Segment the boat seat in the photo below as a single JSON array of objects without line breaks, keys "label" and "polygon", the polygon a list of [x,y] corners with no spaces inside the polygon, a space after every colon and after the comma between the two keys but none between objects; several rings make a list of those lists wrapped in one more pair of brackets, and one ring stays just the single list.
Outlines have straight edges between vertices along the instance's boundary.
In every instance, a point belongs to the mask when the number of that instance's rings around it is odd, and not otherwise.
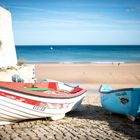
[{"label": "boat seat", "polygon": [[73,94],[78,92],[82,90],[81,88],[77,87],[75,87],[71,92],[72,94],[73,92]]},{"label": "boat seat", "polygon": [[58,83],[54,82],[49,82],[48,88],[49,88],[53,89],[57,91],[58,89]]},{"label": "boat seat", "polygon": [[35,83],[31,86],[33,87],[36,88],[34,87],[39,88],[48,88],[52,89],[56,91],[58,90],[58,86],[57,82],[46,82],[38,83],[39,82]]}]

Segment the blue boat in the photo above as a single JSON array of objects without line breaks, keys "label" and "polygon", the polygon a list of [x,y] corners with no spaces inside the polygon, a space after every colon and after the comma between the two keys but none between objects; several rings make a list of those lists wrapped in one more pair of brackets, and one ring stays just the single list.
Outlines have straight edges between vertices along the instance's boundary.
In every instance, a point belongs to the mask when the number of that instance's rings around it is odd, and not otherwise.
[{"label": "blue boat", "polygon": [[135,121],[136,118],[140,116],[140,88],[126,88],[114,90],[109,86],[105,85],[102,85],[99,90],[99,91],[101,94],[101,101],[102,107],[109,111],[113,113],[116,113],[125,115],[130,119],[133,121]]}]

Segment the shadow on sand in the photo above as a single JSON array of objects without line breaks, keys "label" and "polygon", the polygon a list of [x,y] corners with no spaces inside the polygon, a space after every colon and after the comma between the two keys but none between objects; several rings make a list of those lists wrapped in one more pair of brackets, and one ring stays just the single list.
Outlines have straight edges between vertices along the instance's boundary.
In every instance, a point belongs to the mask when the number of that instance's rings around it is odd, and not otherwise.
[{"label": "shadow on sand", "polygon": [[75,117],[79,119],[86,119],[98,121],[103,121],[108,122],[109,126],[111,130],[117,131],[121,133],[125,134],[131,137],[138,139],[140,139],[140,119],[136,119],[136,121],[134,122],[130,121],[126,116],[116,114],[112,114],[105,110],[101,107],[100,106],[88,105],[83,105],[83,110],[81,111],[70,112],[66,115],[69,117]]}]

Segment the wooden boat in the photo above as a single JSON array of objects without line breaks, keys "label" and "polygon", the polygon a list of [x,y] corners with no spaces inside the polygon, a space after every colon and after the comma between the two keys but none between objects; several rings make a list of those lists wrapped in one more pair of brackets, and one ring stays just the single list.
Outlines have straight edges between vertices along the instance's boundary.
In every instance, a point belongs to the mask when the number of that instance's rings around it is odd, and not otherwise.
[{"label": "wooden boat", "polygon": [[6,82],[0,82],[0,123],[1,125],[19,121],[21,120],[38,118],[49,117],[53,120],[55,120],[63,118],[67,112],[77,109],[80,105],[85,95],[86,90],[83,89],[79,87],[72,87],[68,85],[59,83],[57,82],[46,82],[40,83],[42,82],[30,83],[26,83]]},{"label": "wooden boat", "polygon": [[104,85],[100,87],[99,91],[101,94],[101,103],[103,107],[104,108],[109,111],[113,113],[117,113],[125,115],[133,121],[134,121],[136,117],[140,116],[140,88],[128,88],[113,90],[110,86]]}]

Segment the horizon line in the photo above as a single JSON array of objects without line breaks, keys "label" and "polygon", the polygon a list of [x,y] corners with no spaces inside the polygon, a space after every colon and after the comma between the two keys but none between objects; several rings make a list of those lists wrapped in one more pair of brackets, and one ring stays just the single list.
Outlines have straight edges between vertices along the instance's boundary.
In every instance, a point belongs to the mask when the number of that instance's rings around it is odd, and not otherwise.
[{"label": "horizon line", "polygon": [[15,46],[140,46],[140,44],[103,44],[105,45],[101,44],[15,44]]}]

